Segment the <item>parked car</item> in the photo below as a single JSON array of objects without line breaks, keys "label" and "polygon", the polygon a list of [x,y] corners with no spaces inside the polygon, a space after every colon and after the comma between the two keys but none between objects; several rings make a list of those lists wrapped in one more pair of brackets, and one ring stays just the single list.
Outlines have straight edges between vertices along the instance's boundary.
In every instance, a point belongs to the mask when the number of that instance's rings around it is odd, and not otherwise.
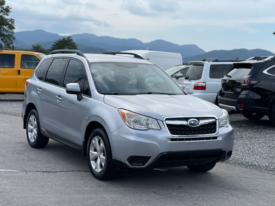
[{"label": "parked car", "polygon": [[[49,138],[81,150],[84,156],[88,156],[87,160],[91,171],[95,178],[102,180],[114,177],[119,167],[134,168],[153,168],[181,166],[186,166],[193,171],[205,172],[211,170],[217,162],[224,161],[231,157],[234,139],[233,129],[230,125],[227,112],[212,104],[184,93],[168,75],[153,63],[142,59],[100,54],[83,54],[78,51],[69,51],[65,50],[53,52],[42,60],[29,80],[26,81],[25,98],[22,108],[23,125],[26,130],[26,134],[29,145],[34,148],[43,148],[47,145]],[[157,76],[156,80],[152,81],[151,76]]]},{"label": "parked car", "polygon": [[183,65],[182,56],[180,53],[162,52],[158,51],[140,50],[127,50],[129,51],[124,51],[122,52],[136,54],[144,59],[148,60],[152,62],[157,65],[165,71],[177,65]]},{"label": "parked car", "polygon": [[262,118],[266,115],[268,115],[271,121],[275,126],[275,61],[275,57],[269,57],[262,60],[241,63],[237,63],[233,64],[233,68],[223,77],[221,81],[222,85],[221,91],[219,92],[218,101],[219,106],[230,110],[234,110],[242,112],[243,116],[249,119],[257,120]]},{"label": "parked car", "polygon": [[45,55],[41,53],[40,53],[25,51],[2,50],[1,52],[0,50],[0,93],[23,93],[24,89],[25,81],[30,78],[35,68],[38,63]]},{"label": "parked car", "polygon": [[226,60],[222,60],[213,59],[209,60],[197,61],[190,62],[191,65],[186,74],[185,77],[182,88],[188,93],[194,96],[210,102],[216,104],[217,100],[217,95],[221,88],[221,78],[232,68],[232,64],[239,61]]},{"label": "parked car", "polygon": [[173,67],[167,70],[166,69],[166,73],[170,76],[177,82],[180,87],[184,86],[183,85],[183,82],[186,74],[189,68],[190,67],[185,65],[181,65],[179,66]]}]

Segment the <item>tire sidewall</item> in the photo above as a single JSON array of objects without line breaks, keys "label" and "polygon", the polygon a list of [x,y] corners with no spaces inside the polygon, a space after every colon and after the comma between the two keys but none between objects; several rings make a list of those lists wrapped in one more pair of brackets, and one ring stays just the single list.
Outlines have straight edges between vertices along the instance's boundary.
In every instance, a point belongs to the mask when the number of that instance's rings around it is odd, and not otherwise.
[{"label": "tire sidewall", "polygon": [[[94,177],[98,179],[106,179],[108,175],[109,171],[113,165],[112,164],[112,157],[111,150],[110,146],[109,141],[106,134],[102,128],[97,128],[99,129],[95,129],[91,134],[88,141],[87,148],[87,158],[90,170]],[[103,140],[105,148],[105,158],[106,158],[104,167],[102,171],[101,172],[97,172],[93,170],[90,159],[90,146],[93,139],[93,138],[97,136],[98,136]]]}]

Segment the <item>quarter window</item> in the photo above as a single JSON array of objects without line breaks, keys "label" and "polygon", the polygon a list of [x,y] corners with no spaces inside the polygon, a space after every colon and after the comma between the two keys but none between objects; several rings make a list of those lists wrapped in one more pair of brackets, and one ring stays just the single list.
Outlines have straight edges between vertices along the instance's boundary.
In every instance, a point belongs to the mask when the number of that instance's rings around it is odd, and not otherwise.
[{"label": "quarter window", "polygon": [[35,71],[35,74],[38,79],[43,80],[44,80],[45,75],[52,61],[52,59],[47,59],[41,62],[41,63]]},{"label": "quarter window", "polygon": [[13,54],[0,54],[0,68],[14,68],[15,60],[15,55]]},{"label": "quarter window", "polygon": [[88,82],[86,74],[85,68],[81,62],[74,60],[70,60],[66,73],[63,86],[65,87],[67,83],[78,83],[83,94],[90,96],[90,91]]},{"label": "quarter window", "polygon": [[185,77],[186,74],[188,70],[188,68],[185,68],[175,73],[172,77],[175,78],[180,74],[183,76],[181,77]]},{"label": "quarter window", "polygon": [[35,56],[31,55],[21,55],[21,68],[28,69],[32,69],[36,68],[36,67],[40,60]]},{"label": "quarter window", "polygon": [[268,74],[275,75],[275,66],[272,66],[274,67],[268,70],[267,71]]},{"label": "quarter window", "polygon": [[210,78],[217,79],[221,79],[232,67],[232,65],[211,65],[210,70]]},{"label": "quarter window", "polygon": [[57,85],[59,86],[60,84],[65,67],[65,65],[67,61],[67,59],[54,59],[54,60],[50,67],[46,76],[45,81],[52,84]]}]

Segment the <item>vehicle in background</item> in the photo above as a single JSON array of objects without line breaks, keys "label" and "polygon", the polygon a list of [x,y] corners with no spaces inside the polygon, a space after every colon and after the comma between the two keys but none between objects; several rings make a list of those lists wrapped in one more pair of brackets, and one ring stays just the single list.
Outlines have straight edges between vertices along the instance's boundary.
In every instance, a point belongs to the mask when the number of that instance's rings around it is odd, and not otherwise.
[{"label": "vehicle in background", "polygon": [[41,53],[40,53],[25,51],[2,50],[1,52],[0,50],[0,93],[24,93],[25,81],[30,78],[35,68],[40,61],[45,55]]},{"label": "vehicle in background", "polygon": [[174,79],[174,82],[175,80],[180,87],[184,86],[183,85],[183,82],[186,74],[189,68],[189,65],[181,65],[179,66],[173,67],[167,70],[166,69],[166,73]]},{"label": "vehicle in background", "polygon": [[234,143],[234,135],[227,112],[210,103],[186,94],[178,86],[169,76],[152,62],[138,58],[131,58],[123,56],[98,54],[84,54],[78,51],[61,50],[53,52],[42,60],[29,80],[26,81],[25,98],[22,107],[23,126],[26,130],[27,141],[32,148],[45,148],[50,138],[81,150],[83,155],[87,157],[87,162],[91,172],[95,178],[102,180],[114,177],[120,167],[137,169],[187,166],[191,171],[200,172],[206,172],[214,168],[217,162],[223,162],[231,157]]},{"label": "vehicle in background", "polygon": [[249,61],[242,63],[237,63],[233,64],[233,68],[221,79],[222,88],[218,96],[218,103],[220,107],[225,108],[229,110],[234,110],[242,112],[243,116],[249,119],[256,120],[263,118],[266,115],[268,115],[273,125],[275,125],[275,57],[266,57],[268,58],[261,59],[257,61]]},{"label": "vehicle in background", "polygon": [[128,53],[132,53],[138,55],[143,58],[143,59],[148,60],[159,66],[159,67],[165,71],[177,65],[181,65],[183,64],[182,57],[180,53],[162,52],[158,51],[140,50],[127,50],[129,51],[124,51],[122,52]]},{"label": "vehicle in background", "polygon": [[202,61],[194,61],[190,62],[190,67],[186,73],[182,88],[188,93],[194,96],[213,103],[217,104],[217,95],[221,88],[221,78],[231,69],[234,62],[240,62],[237,60],[224,60],[210,59],[208,60],[206,59]]}]

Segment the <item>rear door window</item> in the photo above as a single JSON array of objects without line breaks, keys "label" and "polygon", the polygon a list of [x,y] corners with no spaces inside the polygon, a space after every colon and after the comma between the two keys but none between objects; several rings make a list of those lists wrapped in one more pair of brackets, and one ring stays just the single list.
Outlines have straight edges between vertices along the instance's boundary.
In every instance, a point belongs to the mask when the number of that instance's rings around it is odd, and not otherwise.
[{"label": "rear door window", "polygon": [[64,87],[69,83],[78,83],[83,94],[90,96],[89,83],[88,85],[87,77],[84,65],[80,62],[75,60],[70,60],[65,76],[63,85]]},{"label": "rear door window", "polygon": [[201,79],[203,71],[204,65],[191,65],[188,70],[186,74],[185,79],[193,80],[197,80]]},{"label": "rear door window", "polygon": [[63,58],[65,59],[54,59],[49,69],[45,79],[46,82],[59,86],[61,86],[60,82],[61,82],[65,67],[67,60],[67,59]]},{"label": "rear door window", "polygon": [[0,68],[14,68],[15,60],[15,54],[0,54]]},{"label": "rear door window", "polygon": [[33,55],[21,55],[21,68],[26,69],[32,69],[36,68],[36,67],[40,60],[35,56]]},{"label": "rear door window", "polygon": [[210,75],[209,73],[210,78],[217,79],[221,79],[224,75],[228,73],[228,72],[232,67],[232,65],[211,65],[210,68]]},{"label": "rear door window", "polygon": [[42,62],[39,66],[35,71],[35,73],[36,77],[40,80],[44,80],[45,75],[52,61],[52,59],[47,59],[43,61]]}]

